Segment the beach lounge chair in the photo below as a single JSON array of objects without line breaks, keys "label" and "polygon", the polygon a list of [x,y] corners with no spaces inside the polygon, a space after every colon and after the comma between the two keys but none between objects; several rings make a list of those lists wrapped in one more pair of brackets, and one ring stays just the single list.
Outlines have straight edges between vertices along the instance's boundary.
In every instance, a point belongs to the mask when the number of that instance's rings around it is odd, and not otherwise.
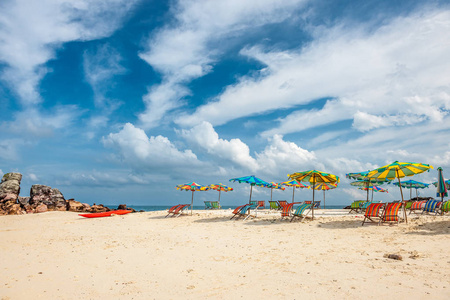
[{"label": "beach lounge chair", "polygon": [[314,204],[314,209],[320,209],[320,207],[321,201],[315,201]]},{"label": "beach lounge chair", "polygon": [[[311,211],[311,204],[308,204],[304,203],[297,207],[297,208],[292,215],[292,217],[290,221],[292,222],[294,218],[298,217],[302,219],[301,220],[302,222],[305,217],[306,219],[306,215]],[[305,212],[306,210],[306,214]]]},{"label": "beach lounge chair", "polygon": [[234,215],[230,218],[230,220],[236,217],[240,216],[240,212],[244,207],[249,206],[249,204],[246,204],[239,206],[233,210],[232,214]]},{"label": "beach lounge chair", "polygon": [[[383,203],[375,203],[365,202],[369,204],[365,210],[365,214],[364,215],[365,217],[362,223],[362,227],[365,224],[366,220],[370,220],[371,222],[375,222],[379,224],[379,223],[381,219],[381,211],[385,204]],[[379,220],[374,220],[375,218]]]},{"label": "beach lounge chair", "polygon": [[265,209],[265,201],[263,200],[261,201],[257,201],[257,207],[260,209]]},{"label": "beach lounge chair", "polygon": [[398,214],[399,210],[403,204],[402,202],[394,202],[390,203],[387,203],[383,212],[380,220],[380,224],[383,223],[396,222],[398,225],[399,221],[399,217]]},{"label": "beach lounge chair", "polygon": [[290,218],[292,216],[292,212],[294,204],[298,204],[302,202],[294,202],[292,203],[288,203],[283,207],[282,208],[281,214],[281,218],[282,220],[285,216],[286,217]]},{"label": "beach lounge chair", "polygon": [[445,213],[443,214],[450,212],[450,201],[447,201],[443,203],[440,208],[439,213]]},{"label": "beach lounge chair", "polygon": [[[244,217],[244,221],[245,220],[251,216],[252,217],[257,217],[257,211],[259,207],[259,205],[256,201],[256,203],[251,203],[250,205],[246,205],[240,209],[237,213],[236,219],[239,219],[240,217]],[[251,214],[252,210],[254,213],[254,215]]]},{"label": "beach lounge chair", "polygon": [[205,205],[205,209],[212,209],[213,208],[212,205],[211,201],[204,201]]},{"label": "beach lounge chair", "polygon": [[277,201],[269,201],[269,206],[270,210],[276,210],[280,209],[280,207]]},{"label": "beach lounge chair", "polygon": [[354,201],[350,206],[350,210],[349,213],[352,213],[350,212],[355,211],[357,213],[359,212],[361,208],[360,207],[360,203],[365,202],[364,200],[356,200],[358,201]]},{"label": "beach lounge chair", "polygon": [[218,201],[211,201],[212,209],[219,209],[221,208]]},{"label": "beach lounge chair", "polygon": [[169,207],[168,214],[165,216],[168,217],[170,215],[172,215],[172,217],[179,217],[186,208],[190,207],[190,204],[179,204],[170,208]]},{"label": "beach lounge chair", "polygon": [[441,201],[432,199],[433,200],[429,200],[426,202],[422,212],[422,214],[425,213],[436,213],[438,209],[439,206],[438,206]]},{"label": "beach lounge chair", "polygon": [[416,211],[420,211],[422,212],[427,201],[425,200],[421,201],[414,201],[411,205],[410,209],[410,213],[409,214],[413,213],[412,212],[416,213]]},{"label": "beach lounge chair", "polygon": [[283,209],[287,204],[288,206],[288,202],[285,200],[278,200],[278,203],[280,207],[280,209]]}]

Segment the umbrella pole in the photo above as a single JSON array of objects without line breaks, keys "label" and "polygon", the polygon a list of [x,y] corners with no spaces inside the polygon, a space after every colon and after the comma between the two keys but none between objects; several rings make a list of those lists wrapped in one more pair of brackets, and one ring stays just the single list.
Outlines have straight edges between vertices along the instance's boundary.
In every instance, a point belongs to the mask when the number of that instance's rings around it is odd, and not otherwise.
[{"label": "umbrella pole", "polygon": [[272,200],[273,188],[271,188],[271,202]]},{"label": "umbrella pole", "polygon": [[402,190],[401,184],[400,177],[398,173],[398,170],[396,170],[398,180],[401,194],[402,199],[402,203],[404,212],[405,221],[407,224],[406,204],[404,202],[404,200]]},{"label": "umbrella pole", "polygon": [[249,204],[251,204],[252,193],[252,189],[253,185],[251,185],[251,189],[250,194]]},{"label": "umbrella pole", "polygon": [[324,210],[325,208],[325,190],[323,190],[324,198]]},{"label": "umbrella pole", "polygon": [[373,203],[373,199],[374,189],[372,189],[372,196],[371,200]]},{"label": "umbrella pole", "polygon": [[315,176],[313,176],[313,200],[312,204],[313,202],[312,209],[312,220],[314,220],[314,209],[315,201],[314,203],[315,195]]},{"label": "umbrella pole", "polygon": [[412,184],[410,184],[410,200],[412,200]]},{"label": "umbrella pole", "polygon": [[219,188],[219,197],[218,202],[219,210],[221,208],[220,201],[221,191]]},{"label": "umbrella pole", "polygon": [[367,192],[367,198],[366,202],[370,201],[369,200],[369,180],[367,183],[367,188],[366,186]]},{"label": "umbrella pole", "polygon": [[292,203],[294,203],[294,198],[295,190],[295,186],[293,186],[293,190]]},{"label": "umbrella pole", "polygon": [[191,215],[192,217],[193,209],[193,201],[194,191],[192,191],[191,206]]}]

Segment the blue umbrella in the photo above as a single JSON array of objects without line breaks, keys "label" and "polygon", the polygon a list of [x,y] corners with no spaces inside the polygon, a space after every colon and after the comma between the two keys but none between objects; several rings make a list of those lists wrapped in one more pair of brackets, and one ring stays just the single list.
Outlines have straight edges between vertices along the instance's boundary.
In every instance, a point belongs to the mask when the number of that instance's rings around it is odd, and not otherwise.
[{"label": "blue umbrella", "polygon": [[253,186],[257,186],[268,187],[270,188],[272,184],[254,176],[255,175],[250,175],[252,176],[247,176],[243,177],[230,179],[229,181],[232,182],[246,183],[250,184],[251,188],[250,193],[250,198],[249,203],[251,203],[252,191]]},{"label": "blue umbrella", "polygon": [[[416,181],[412,180],[407,180],[409,181],[402,181],[401,184],[402,188],[406,188],[410,189],[410,200],[412,197],[412,189],[415,188],[416,190],[416,197],[418,197],[418,195],[417,193],[419,188],[422,189],[426,188],[430,185],[429,184]],[[396,182],[392,184],[399,186],[399,184],[400,183]]]}]

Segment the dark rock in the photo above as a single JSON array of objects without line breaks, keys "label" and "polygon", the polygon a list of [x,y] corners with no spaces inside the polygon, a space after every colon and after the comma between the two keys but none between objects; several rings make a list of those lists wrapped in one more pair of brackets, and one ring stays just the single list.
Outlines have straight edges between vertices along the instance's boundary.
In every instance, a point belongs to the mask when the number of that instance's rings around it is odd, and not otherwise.
[{"label": "dark rock", "polygon": [[0,203],[9,201],[13,200],[12,201],[16,202],[18,197],[19,197],[20,191],[20,184],[22,177],[23,176],[19,173],[6,173],[2,178],[0,185]]},{"label": "dark rock", "polygon": [[45,204],[49,210],[63,210],[66,206],[66,201],[63,195],[59,190],[55,188],[53,190],[50,186],[40,185],[36,184],[31,187],[30,192],[30,199],[29,203],[35,207],[41,204]]},{"label": "dark rock", "polygon": [[139,212],[146,212],[144,210],[140,210]]},{"label": "dark rock", "polygon": [[399,260],[403,260],[402,256],[399,254],[386,254],[383,256],[390,259]]},{"label": "dark rock", "polygon": [[127,205],[125,204],[121,204],[116,208],[119,210],[127,210]]},{"label": "dark rock", "polygon": [[108,208],[103,206],[104,205],[99,204],[101,205],[92,205],[91,208],[91,212],[95,213],[98,212],[105,212],[109,210]]},{"label": "dark rock", "polygon": [[5,203],[4,202],[3,209],[8,215],[18,215],[26,213],[22,210],[21,205],[16,203],[12,201],[9,201]]},{"label": "dark rock", "polygon": [[18,199],[18,203],[22,205],[23,206],[27,205],[28,204],[29,204],[30,197],[23,197],[19,196]]}]

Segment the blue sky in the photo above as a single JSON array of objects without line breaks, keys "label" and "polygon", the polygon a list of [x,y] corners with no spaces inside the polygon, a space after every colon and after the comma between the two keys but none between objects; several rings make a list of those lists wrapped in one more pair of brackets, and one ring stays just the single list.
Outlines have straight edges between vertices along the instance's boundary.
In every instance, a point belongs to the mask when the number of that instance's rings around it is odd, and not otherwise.
[{"label": "blue sky", "polygon": [[[215,1],[45,0],[41,1],[7,0],[0,2],[0,173],[19,172],[24,175],[21,194],[26,197],[32,184],[44,184],[60,189],[65,197],[88,203],[162,205],[189,201],[189,195],[175,190],[174,185],[194,181],[204,185],[223,182],[236,190],[221,197],[224,205],[238,204],[248,199],[249,187],[243,184],[229,183],[228,179],[253,174],[265,180],[279,182],[287,180],[287,174],[314,168],[341,176],[339,188],[329,192],[327,203],[341,205],[363,197],[365,193],[350,186],[344,173],[370,170],[397,160],[420,162],[443,167],[446,179],[450,173],[450,6],[447,1],[395,1],[219,0]],[[376,194],[378,200],[389,201],[400,197],[398,189],[388,186],[389,194]],[[218,198],[216,191],[196,193],[195,203]],[[431,182],[437,179],[437,171],[414,176],[415,180]],[[269,200],[271,191],[257,187],[254,198]],[[311,199],[311,190],[296,192],[296,200]],[[290,199],[292,193],[275,191],[275,199]],[[422,195],[433,196],[435,191],[431,188],[421,191]]]}]

